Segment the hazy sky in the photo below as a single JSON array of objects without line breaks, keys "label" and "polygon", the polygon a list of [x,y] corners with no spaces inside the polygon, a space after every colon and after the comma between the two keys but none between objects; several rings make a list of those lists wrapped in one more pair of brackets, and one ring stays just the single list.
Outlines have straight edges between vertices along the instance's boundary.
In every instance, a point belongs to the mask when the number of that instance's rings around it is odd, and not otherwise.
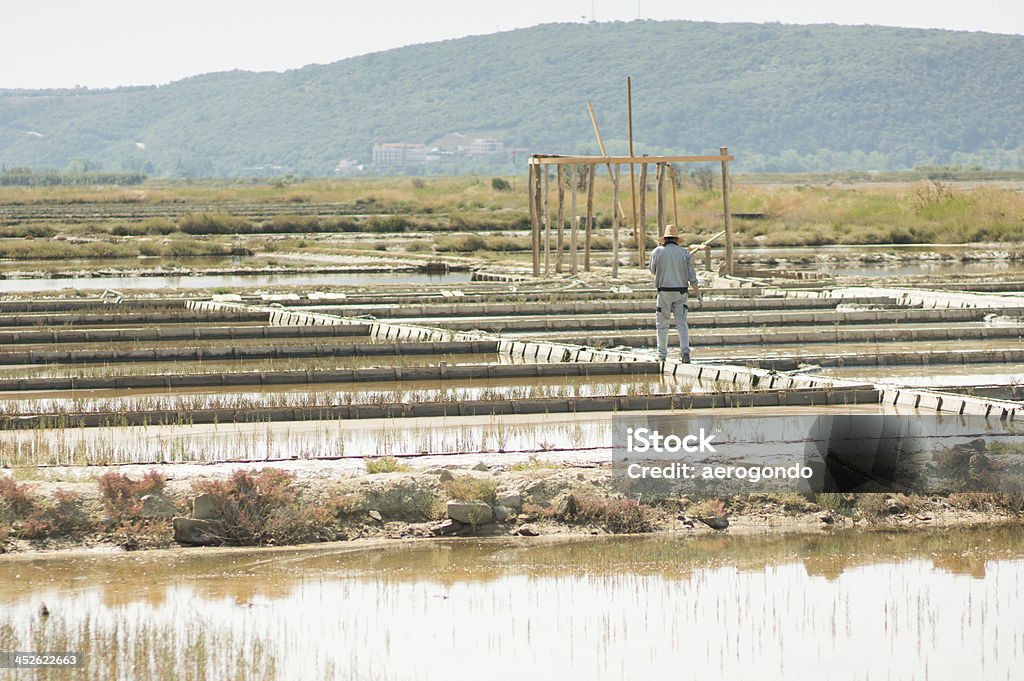
[{"label": "hazy sky", "polygon": [[873,24],[1024,34],[1024,0],[739,0],[717,1],[629,0],[516,0],[498,3],[478,0],[133,0],[0,0],[0,88],[87,87],[164,83],[192,75],[232,69],[283,70],[406,45],[529,26],[541,23],[590,20],[673,19],[799,23]]}]

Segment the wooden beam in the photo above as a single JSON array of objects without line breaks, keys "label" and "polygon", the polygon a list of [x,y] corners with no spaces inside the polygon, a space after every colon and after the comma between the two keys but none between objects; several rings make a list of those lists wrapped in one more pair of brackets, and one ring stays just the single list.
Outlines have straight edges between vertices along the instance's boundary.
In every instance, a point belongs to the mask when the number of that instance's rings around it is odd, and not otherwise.
[{"label": "wooden beam", "polygon": [[562,273],[562,258],[564,250],[564,178],[565,174],[563,166],[559,165],[557,168],[557,219],[555,265],[555,273]]},{"label": "wooden beam", "polygon": [[[607,156],[607,152],[599,129],[594,110],[590,101],[588,99],[587,106],[602,157]],[[625,217],[625,213],[621,203],[617,204],[617,208],[623,217]],[[610,163],[606,162],[605,164],[610,177],[613,173]]]},{"label": "wooden beam", "polygon": [[620,164],[615,164],[615,168],[612,179],[613,185],[613,212],[612,259],[612,277],[616,279],[618,275],[619,257],[619,216],[615,208],[618,204],[619,190]]},{"label": "wooden beam", "polygon": [[550,194],[549,181],[550,180],[548,170],[542,166],[541,170],[543,174],[543,208],[544,230],[544,275],[548,276],[550,272],[550,248],[551,244],[550,231],[550,211],[549,198]]},{"label": "wooden beam", "polygon": [[[632,207],[632,229],[634,241],[637,247],[638,266],[642,268],[644,265],[644,245],[640,238],[640,232],[637,217],[637,201],[635,164],[630,162],[631,195]],[[633,141],[632,108],[631,85],[631,76],[627,76],[627,95],[628,129],[629,155],[631,158],[635,156]]]},{"label": "wooden beam", "polygon": [[539,217],[536,204],[536,196],[537,190],[535,184],[535,179],[538,173],[542,170],[541,166],[530,165],[528,168],[528,181],[527,185],[528,199],[530,209],[531,231],[532,261],[533,276],[537,277],[540,273],[540,232]]},{"label": "wooden beam", "polygon": [[656,166],[656,197],[657,217],[658,237],[659,240],[664,233],[666,225],[666,213],[664,192],[665,176],[665,163],[658,163]]},{"label": "wooden beam", "polygon": [[672,184],[673,212],[673,222],[678,228],[679,226],[678,210],[677,191],[676,193],[677,179],[674,164],[668,164],[669,178]]},{"label": "wooden beam", "polygon": [[577,272],[577,241],[578,223],[577,200],[578,170],[578,166],[573,165],[569,167],[569,178],[571,190],[571,203],[570,218],[571,222],[570,247],[570,271],[574,276]]},{"label": "wooden beam", "polygon": [[535,250],[536,256],[535,277],[540,275],[542,222],[541,223],[542,209],[542,199],[541,195],[542,191],[541,174],[545,169],[540,166],[536,166],[532,187],[533,194],[532,199],[537,222]]},{"label": "wooden beam", "polygon": [[726,272],[730,275],[734,274],[734,248],[733,235],[730,206],[730,183],[728,165],[728,161],[732,159],[727,154],[727,147],[720,147],[722,159],[721,163],[723,195],[723,201],[724,221],[726,242],[725,246]]},{"label": "wooden beam", "polygon": [[[640,177],[639,204],[639,226],[640,238],[643,242],[646,247],[646,229],[647,225],[646,202],[646,194],[648,167],[646,162],[641,165]],[[640,266],[645,267],[647,262],[641,262]]]},{"label": "wooden beam", "polygon": [[695,156],[642,156],[638,157],[628,156],[569,156],[547,155],[534,155],[530,157],[530,164],[547,165],[600,164],[618,164],[652,162],[661,163],[717,162],[731,161],[735,160],[733,156],[725,155]]},{"label": "wooden beam", "polygon": [[596,174],[596,165],[585,166],[588,178],[587,183],[586,216],[584,250],[584,271],[591,272],[591,252],[592,228],[594,213],[593,209]]}]

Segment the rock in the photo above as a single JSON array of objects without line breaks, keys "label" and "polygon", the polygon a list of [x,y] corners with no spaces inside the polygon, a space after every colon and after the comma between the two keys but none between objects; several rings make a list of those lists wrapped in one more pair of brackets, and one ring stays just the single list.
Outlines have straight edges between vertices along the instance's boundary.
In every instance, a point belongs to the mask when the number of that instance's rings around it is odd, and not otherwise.
[{"label": "rock", "polygon": [[457,535],[464,527],[463,523],[451,519],[447,519],[430,526],[430,532],[435,536],[450,536]]},{"label": "rock", "polygon": [[447,501],[447,514],[449,518],[467,524],[475,526],[492,522],[494,516],[492,509],[487,503],[479,501]]},{"label": "rock", "polygon": [[442,482],[452,481],[455,477],[453,473],[450,470],[444,469],[439,473],[439,481]]},{"label": "rock", "polygon": [[510,511],[506,506],[498,505],[493,508],[493,513],[494,521],[500,523],[505,522],[509,519],[510,515]]},{"label": "rock", "polygon": [[683,527],[684,526],[691,529],[694,527],[694,523],[692,519],[684,515],[679,515],[675,518],[682,523]]},{"label": "rock", "polygon": [[382,522],[382,516],[380,512],[376,510],[370,510],[368,513],[371,519],[376,520],[374,521]]},{"label": "rock", "polygon": [[177,512],[173,504],[168,500],[162,496],[149,494],[145,495],[141,498],[142,505],[141,512],[142,516],[148,518],[172,518]]},{"label": "rock", "polygon": [[578,512],[578,504],[574,495],[569,494],[560,501],[556,510],[557,516],[562,519],[574,519]]},{"label": "rock", "polygon": [[522,525],[516,529],[515,534],[521,536],[532,537],[539,536],[540,532],[534,527],[530,525]]},{"label": "rock", "polygon": [[821,523],[830,525],[834,523],[835,519],[830,512],[826,512],[819,515],[819,520]]},{"label": "rock", "polygon": [[208,494],[200,494],[193,498],[192,503],[192,518],[199,520],[215,520],[220,517],[214,506],[212,497]]},{"label": "rock", "polygon": [[729,526],[729,520],[727,516],[714,516],[716,517],[699,518],[698,520],[714,530],[719,531],[726,530]]},{"label": "rock", "polygon": [[190,545],[208,545],[221,543],[222,525],[219,521],[180,517],[176,517],[172,520],[174,531],[174,540],[179,543]]},{"label": "rock", "polygon": [[509,491],[497,495],[496,500],[496,504],[511,509],[520,509],[522,506],[522,499],[521,494],[517,491]]},{"label": "rock", "polygon": [[890,497],[885,500],[885,506],[888,513],[893,514],[898,514],[902,513],[906,510],[900,503]]},{"label": "rock", "polygon": [[474,465],[470,470],[485,472],[490,470],[490,468],[487,464],[481,461]]}]

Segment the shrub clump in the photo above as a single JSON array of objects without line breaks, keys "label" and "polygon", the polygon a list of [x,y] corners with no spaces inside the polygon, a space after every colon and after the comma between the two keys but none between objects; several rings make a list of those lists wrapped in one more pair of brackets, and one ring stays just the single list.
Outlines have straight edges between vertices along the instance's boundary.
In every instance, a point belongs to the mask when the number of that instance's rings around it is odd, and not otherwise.
[{"label": "shrub clump", "polygon": [[221,520],[222,531],[219,535],[223,543],[233,545],[281,545],[334,539],[337,534],[337,509],[333,509],[330,504],[320,505],[304,502],[294,482],[294,474],[268,467],[254,474],[248,471],[236,471],[229,479],[200,481],[193,485],[195,492],[209,495],[214,509]]},{"label": "shrub clump", "polygon": [[35,487],[25,484],[19,484],[8,476],[0,476],[0,551],[4,542],[10,538],[37,540],[60,537],[70,538],[79,537],[95,529],[82,508],[81,496],[72,490],[56,489],[50,498],[37,496]]},{"label": "shrub clump", "polygon": [[138,480],[134,480],[126,475],[111,472],[101,475],[98,479],[99,490],[103,504],[108,516],[117,523],[136,522],[142,519],[143,511],[143,496],[161,494],[166,486],[166,479],[159,471],[151,470]]},{"label": "shrub clump", "polygon": [[409,472],[412,467],[393,456],[386,456],[381,458],[368,460],[365,462],[367,473],[372,474],[376,474],[398,472]]},{"label": "shrub clump", "polygon": [[556,512],[556,517],[564,522],[583,524],[595,524],[603,527],[609,532],[619,534],[645,533],[653,531],[654,527],[649,508],[632,499],[626,499],[590,494],[570,494],[562,501]]},{"label": "shrub clump", "polygon": [[461,501],[482,501],[493,504],[498,485],[494,480],[478,478],[470,475],[462,475],[441,484],[450,498]]}]

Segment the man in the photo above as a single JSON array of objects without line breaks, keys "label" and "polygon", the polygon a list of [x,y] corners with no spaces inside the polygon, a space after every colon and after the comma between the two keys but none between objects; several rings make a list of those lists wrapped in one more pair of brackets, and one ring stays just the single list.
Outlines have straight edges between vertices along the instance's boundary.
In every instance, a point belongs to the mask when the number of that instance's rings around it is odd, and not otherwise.
[{"label": "man", "polygon": [[691,255],[687,249],[678,243],[678,231],[676,226],[671,224],[666,226],[662,239],[662,245],[655,248],[651,256],[649,270],[655,277],[655,284],[658,291],[656,321],[658,355],[663,363],[667,358],[668,333],[670,318],[674,315],[679,338],[681,362],[690,363],[690,350],[687,321],[688,303],[688,289],[691,284],[699,302],[703,300]]}]

